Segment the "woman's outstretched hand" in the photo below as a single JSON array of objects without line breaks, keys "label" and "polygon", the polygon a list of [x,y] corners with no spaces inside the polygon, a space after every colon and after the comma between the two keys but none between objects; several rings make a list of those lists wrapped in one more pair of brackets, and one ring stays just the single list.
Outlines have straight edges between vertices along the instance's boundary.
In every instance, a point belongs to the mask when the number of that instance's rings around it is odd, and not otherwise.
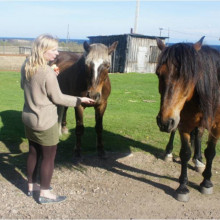
[{"label": "woman's outstretched hand", "polygon": [[81,103],[84,104],[89,104],[90,105],[95,104],[95,101],[92,99],[85,97],[81,97],[80,100],[81,98]]}]

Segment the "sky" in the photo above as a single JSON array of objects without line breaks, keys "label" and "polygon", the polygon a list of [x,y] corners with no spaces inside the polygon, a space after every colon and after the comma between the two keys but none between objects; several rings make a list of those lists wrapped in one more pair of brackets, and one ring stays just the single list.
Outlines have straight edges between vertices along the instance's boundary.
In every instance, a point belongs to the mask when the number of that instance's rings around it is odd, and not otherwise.
[{"label": "sky", "polygon": [[[127,0],[119,1],[114,0],[102,1],[87,0],[76,1],[72,0],[66,1],[49,1],[43,0],[39,1],[25,0],[27,1],[0,0],[0,37],[15,37],[34,38],[41,34],[48,33],[63,40],[68,37],[71,39],[87,39],[88,36],[109,35],[118,35],[130,33],[132,27],[134,30],[136,14],[136,0],[125,1]],[[139,0],[139,10],[137,22],[137,29],[136,33],[151,36],[157,36],[170,37],[165,41],[170,43],[183,42],[197,42],[202,36],[206,36],[203,43],[210,44],[220,45],[220,1],[149,1]]]}]

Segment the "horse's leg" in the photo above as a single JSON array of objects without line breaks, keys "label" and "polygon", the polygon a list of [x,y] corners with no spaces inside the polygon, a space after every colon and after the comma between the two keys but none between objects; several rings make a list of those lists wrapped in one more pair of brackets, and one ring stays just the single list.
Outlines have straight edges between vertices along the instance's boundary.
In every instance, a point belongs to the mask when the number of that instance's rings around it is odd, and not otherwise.
[{"label": "horse's leg", "polygon": [[164,160],[167,162],[173,161],[173,153],[172,155],[173,147],[173,143],[175,135],[176,130],[174,131],[172,131],[170,135],[169,141],[166,147],[166,154]]},{"label": "horse's leg", "polygon": [[103,102],[103,103],[95,107],[95,115],[96,123],[95,127],[97,135],[97,146],[98,156],[103,159],[107,157],[106,156],[102,139],[103,127],[103,117],[105,110],[107,106],[107,102]]},{"label": "horse's leg", "polygon": [[61,137],[62,133],[62,126],[61,126],[63,118],[64,106],[60,106],[60,104],[57,109],[58,117],[58,122],[59,134]]},{"label": "horse's leg", "polygon": [[177,188],[176,193],[176,198],[178,201],[187,202],[189,199],[189,191],[187,187],[188,180],[187,173],[187,169],[188,161],[189,161],[191,157],[190,140],[190,134],[188,133],[184,133],[180,132],[181,142],[180,158],[181,160],[181,174],[179,178],[179,180],[180,186]]},{"label": "horse's leg", "polygon": [[211,181],[211,177],[212,175],[211,171],[212,167],[212,163],[216,153],[216,148],[215,150],[216,145],[219,135],[215,135],[214,131],[212,135],[212,131],[209,135],[209,137],[207,147],[205,151],[206,165],[205,169],[202,175],[203,175],[204,179],[202,183],[200,185],[202,194],[212,194],[213,190],[213,185]]},{"label": "horse's leg", "polygon": [[81,136],[83,135],[84,131],[83,119],[83,115],[84,107],[83,108],[80,104],[80,106],[76,107],[75,108],[76,127],[75,131],[76,139],[75,151],[73,152],[75,152],[75,156],[80,157],[81,157]]},{"label": "horse's leg", "polygon": [[202,161],[201,144],[201,140],[204,132],[204,128],[199,127],[201,128],[196,127],[191,133],[191,143],[194,148],[194,152],[193,161],[195,165],[195,170],[200,173],[202,173],[204,171],[205,167],[204,163]]},{"label": "horse's leg", "polygon": [[63,113],[62,124],[62,133],[64,134],[68,134],[68,128],[66,127],[67,123],[67,120],[66,119],[68,107],[64,107]]}]

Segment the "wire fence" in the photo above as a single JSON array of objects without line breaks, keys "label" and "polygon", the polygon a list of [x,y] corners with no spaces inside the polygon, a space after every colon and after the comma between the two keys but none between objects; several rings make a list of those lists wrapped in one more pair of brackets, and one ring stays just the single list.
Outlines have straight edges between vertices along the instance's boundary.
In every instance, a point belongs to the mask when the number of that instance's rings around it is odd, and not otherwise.
[{"label": "wire fence", "polygon": [[[0,46],[0,54],[5,54],[5,55],[9,54],[20,55],[27,55],[31,54],[31,47],[19,46],[6,46],[2,45],[4,46]],[[63,47],[59,47],[58,50],[61,51],[66,51],[78,53],[82,53],[84,51],[80,48],[75,48]]]}]

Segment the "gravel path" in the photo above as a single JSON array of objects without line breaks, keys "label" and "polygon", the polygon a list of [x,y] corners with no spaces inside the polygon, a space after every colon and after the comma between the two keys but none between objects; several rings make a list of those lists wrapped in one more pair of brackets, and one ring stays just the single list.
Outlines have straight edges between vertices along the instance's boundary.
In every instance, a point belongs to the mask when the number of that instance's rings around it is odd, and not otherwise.
[{"label": "gravel path", "polygon": [[213,166],[213,173],[214,193],[211,195],[202,195],[198,190],[198,186],[202,180],[202,176],[193,170],[191,162],[190,168],[188,173],[189,179],[190,199],[188,203],[179,202],[173,198],[174,191],[178,186],[178,180],[180,169],[180,165],[178,162],[168,163],[149,154],[140,152],[127,155],[111,153],[107,160],[100,160],[94,156],[85,156],[78,165],[74,163],[67,166],[56,165],[52,181],[53,190],[59,194],[67,195],[68,199],[64,203],[54,204],[40,205],[32,198],[25,196],[26,186],[25,178],[16,169],[6,163],[2,169],[8,169],[9,171],[0,176],[1,197],[0,198],[0,218],[9,219],[15,218],[24,219],[80,219],[106,219],[119,218],[123,219],[138,218],[180,218],[201,219],[220,218],[220,170],[219,166],[220,158],[215,158],[215,162]]}]

